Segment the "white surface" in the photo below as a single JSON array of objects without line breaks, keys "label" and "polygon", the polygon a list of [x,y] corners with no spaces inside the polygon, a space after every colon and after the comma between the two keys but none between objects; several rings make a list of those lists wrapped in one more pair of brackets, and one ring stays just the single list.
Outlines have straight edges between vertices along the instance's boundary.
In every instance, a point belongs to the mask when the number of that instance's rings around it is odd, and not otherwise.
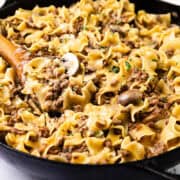
[{"label": "white surface", "polygon": [[[39,180],[37,179],[36,179],[28,177],[22,173],[23,172],[17,170],[14,168],[16,166],[14,164],[13,167],[9,166],[7,163],[0,159],[0,179],[3,180]],[[177,167],[176,165],[176,168],[172,168],[171,170],[168,171],[178,174],[180,174],[180,163]]]},{"label": "white surface", "polygon": [[0,8],[3,7],[6,1],[7,0],[0,0]]},{"label": "white surface", "polygon": [[180,0],[159,0],[161,1],[168,2],[166,3],[173,4],[179,6],[180,6]]},{"label": "white surface", "polygon": [[23,172],[19,171],[12,167],[7,164],[7,163],[0,159],[0,179],[3,180],[36,180],[31,178],[30,178],[23,174],[21,173]]}]

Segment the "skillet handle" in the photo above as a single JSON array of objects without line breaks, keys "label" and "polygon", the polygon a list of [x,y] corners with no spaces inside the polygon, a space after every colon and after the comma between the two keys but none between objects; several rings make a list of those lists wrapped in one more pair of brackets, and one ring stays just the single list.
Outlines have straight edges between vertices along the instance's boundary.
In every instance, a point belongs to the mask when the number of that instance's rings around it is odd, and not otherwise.
[{"label": "skillet handle", "polygon": [[176,180],[180,179],[180,175],[176,175],[169,173],[162,169],[148,165],[144,163],[137,163],[135,166],[149,172],[154,174],[160,177],[165,180]]},{"label": "skillet handle", "polygon": [[142,161],[137,162],[135,165],[136,167],[141,168],[145,170],[160,176],[165,179],[170,180],[175,180],[180,179],[180,175],[174,175],[170,173],[166,172],[166,170],[180,163],[180,148],[176,148],[178,149],[175,149],[166,153],[160,155],[156,157]]}]

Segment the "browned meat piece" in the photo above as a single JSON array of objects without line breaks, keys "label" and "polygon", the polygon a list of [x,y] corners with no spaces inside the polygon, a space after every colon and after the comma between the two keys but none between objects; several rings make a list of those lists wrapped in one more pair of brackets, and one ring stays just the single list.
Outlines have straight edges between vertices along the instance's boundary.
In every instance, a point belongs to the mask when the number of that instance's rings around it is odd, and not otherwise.
[{"label": "browned meat piece", "polygon": [[82,112],[83,110],[83,109],[82,105],[75,105],[71,108],[76,112]]},{"label": "browned meat piece", "polygon": [[106,76],[103,74],[98,74],[93,80],[94,84],[98,87],[100,87],[102,83],[102,82],[106,80]]},{"label": "browned meat piece", "polygon": [[143,119],[144,122],[153,121],[157,120],[162,117],[161,110],[157,107],[158,108],[154,108],[154,110]]},{"label": "browned meat piece", "polygon": [[135,81],[138,82],[136,81],[141,82],[145,82],[148,78],[149,75],[145,72],[138,69],[133,69],[129,79],[128,80],[129,83],[131,83]]},{"label": "browned meat piece", "polygon": [[122,155],[122,157],[127,158],[131,155],[130,152],[126,151],[128,150],[122,149],[118,151],[119,152],[117,153]]},{"label": "browned meat piece", "polygon": [[[40,116],[41,112],[40,106],[37,106],[39,105],[32,100],[34,99],[28,99],[28,103],[32,109],[33,109],[35,114],[39,114]],[[36,102],[37,102],[37,101],[36,100]]]},{"label": "browned meat piece", "polygon": [[119,82],[118,79],[113,79],[111,82],[111,86],[116,86],[118,83]]},{"label": "browned meat piece", "polygon": [[169,59],[170,58],[174,55],[174,50],[170,50],[166,51],[166,53]]},{"label": "browned meat piece", "polygon": [[88,151],[88,149],[85,143],[83,141],[83,143],[79,145],[69,146],[63,147],[63,152],[66,152],[64,153],[69,152],[69,153],[76,152],[83,152]]},{"label": "browned meat piece", "polygon": [[52,154],[56,155],[56,154],[60,153],[60,148],[56,146],[53,146],[48,150],[48,154]]},{"label": "browned meat piece", "polygon": [[169,103],[167,98],[162,98],[158,97],[155,93],[152,97],[147,97],[149,102],[149,107],[146,111],[137,113],[135,116],[136,119],[139,120],[140,120],[147,123],[147,122],[154,121],[159,121],[157,120],[169,117],[169,112],[168,110],[171,105],[171,103]]},{"label": "browned meat piece", "polygon": [[[115,95],[115,93],[113,92],[108,92],[104,93],[101,97],[101,104],[110,104],[112,97],[116,96]],[[96,97],[97,95],[96,99],[96,101],[99,94],[97,92]]]},{"label": "browned meat piece", "polygon": [[85,67],[85,72],[86,74],[90,74],[96,71],[95,70],[95,69],[87,65]]},{"label": "browned meat piece", "polygon": [[84,152],[88,151],[88,149],[86,145],[86,143],[82,143],[81,145],[76,147],[73,151],[78,152]]},{"label": "browned meat piece", "polygon": [[79,33],[83,28],[84,19],[80,16],[74,21],[73,25],[74,31],[75,33]]},{"label": "browned meat piece", "polygon": [[35,142],[38,140],[39,136],[37,135],[35,136],[30,136],[29,139],[30,141]]},{"label": "browned meat piece", "polygon": [[110,139],[106,139],[104,142],[104,144],[103,144],[105,147],[112,148],[112,143]]},{"label": "browned meat piece", "polygon": [[122,36],[120,37],[125,37],[127,32],[126,32],[122,29],[121,25],[109,25],[111,26],[107,27],[109,30],[109,27],[111,31],[113,32],[117,32]]},{"label": "browned meat piece", "polygon": [[63,104],[63,97],[62,99],[61,95],[64,89],[68,86],[69,82],[68,77],[67,75],[62,75],[59,79],[50,83],[51,88],[50,89],[48,93],[47,93],[45,97],[46,102],[45,106],[46,104],[46,111],[55,111],[60,112],[58,111],[62,108]]},{"label": "browned meat piece", "polygon": [[78,85],[75,85],[71,86],[72,89],[76,94],[81,95],[82,95],[81,87],[82,89],[82,87]]},{"label": "browned meat piece", "polygon": [[148,148],[147,155],[148,153],[148,158],[155,156],[156,156],[163,153],[167,151],[167,149],[166,145],[161,142],[159,142],[155,144],[153,145],[155,146]]},{"label": "browned meat piece", "polygon": [[23,130],[20,130],[16,128],[13,128],[9,131],[12,133],[21,135],[26,134],[27,131]]},{"label": "browned meat piece", "polygon": [[41,137],[45,137],[46,138],[50,136],[50,133],[48,128],[46,127],[40,127],[39,130],[39,136]]}]

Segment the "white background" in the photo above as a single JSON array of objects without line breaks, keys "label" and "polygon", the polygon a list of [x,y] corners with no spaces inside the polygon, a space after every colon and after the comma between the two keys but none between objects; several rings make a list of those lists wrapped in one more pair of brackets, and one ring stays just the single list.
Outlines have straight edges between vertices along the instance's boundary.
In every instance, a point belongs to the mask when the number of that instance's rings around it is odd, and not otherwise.
[{"label": "white background", "polygon": [[[22,174],[22,172],[17,170],[14,168],[10,166],[5,162],[1,159],[0,160],[0,179],[3,180],[32,180],[32,178],[28,178],[26,175]],[[33,180],[35,180],[34,178]]]},{"label": "white background", "polygon": [[[39,180],[37,179],[32,178],[25,176],[27,175],[22,174],[22,172],[17,170],[13,166],[9,166],[7,163],[0,159],[0,179],[3,180]],[[178,166],[177,165],[175,170],[174,168],[170,170],[173,172],[177,172],[175,173],[180,174],[180,163]]]}]

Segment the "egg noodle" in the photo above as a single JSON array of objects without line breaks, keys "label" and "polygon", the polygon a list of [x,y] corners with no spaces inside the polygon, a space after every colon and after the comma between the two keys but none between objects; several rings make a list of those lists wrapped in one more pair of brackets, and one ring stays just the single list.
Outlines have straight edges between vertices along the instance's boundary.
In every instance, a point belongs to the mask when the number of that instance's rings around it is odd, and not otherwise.
[{"label": "egg noodle", "polygon": [[[53,6],[45,7],[36,7],[31,10],[18,9],[14,15],[0,20],[0,32],[18,47],[20,51],[26,51],[26,58],[30,60],[24,65],[23,74],[26,80],[22,86],[18,79],[13,68],[8,65],[4,59],[0,56],[0,139],[15,149],[39,157],[57,161],[79,164],[106,164],[121,163],[139,160],[155,156],[180,146],[180,27],[171,23],[171,14],[163,14],[157,15],[148,13],[142,10],[135,13],[135,6],[127,0],[82,0],[69,7],[57,7]],[[63,55],[69,53],[78,59],[68,67],[64,66]],[[74,73],[67,74],[69,68]]]}]

